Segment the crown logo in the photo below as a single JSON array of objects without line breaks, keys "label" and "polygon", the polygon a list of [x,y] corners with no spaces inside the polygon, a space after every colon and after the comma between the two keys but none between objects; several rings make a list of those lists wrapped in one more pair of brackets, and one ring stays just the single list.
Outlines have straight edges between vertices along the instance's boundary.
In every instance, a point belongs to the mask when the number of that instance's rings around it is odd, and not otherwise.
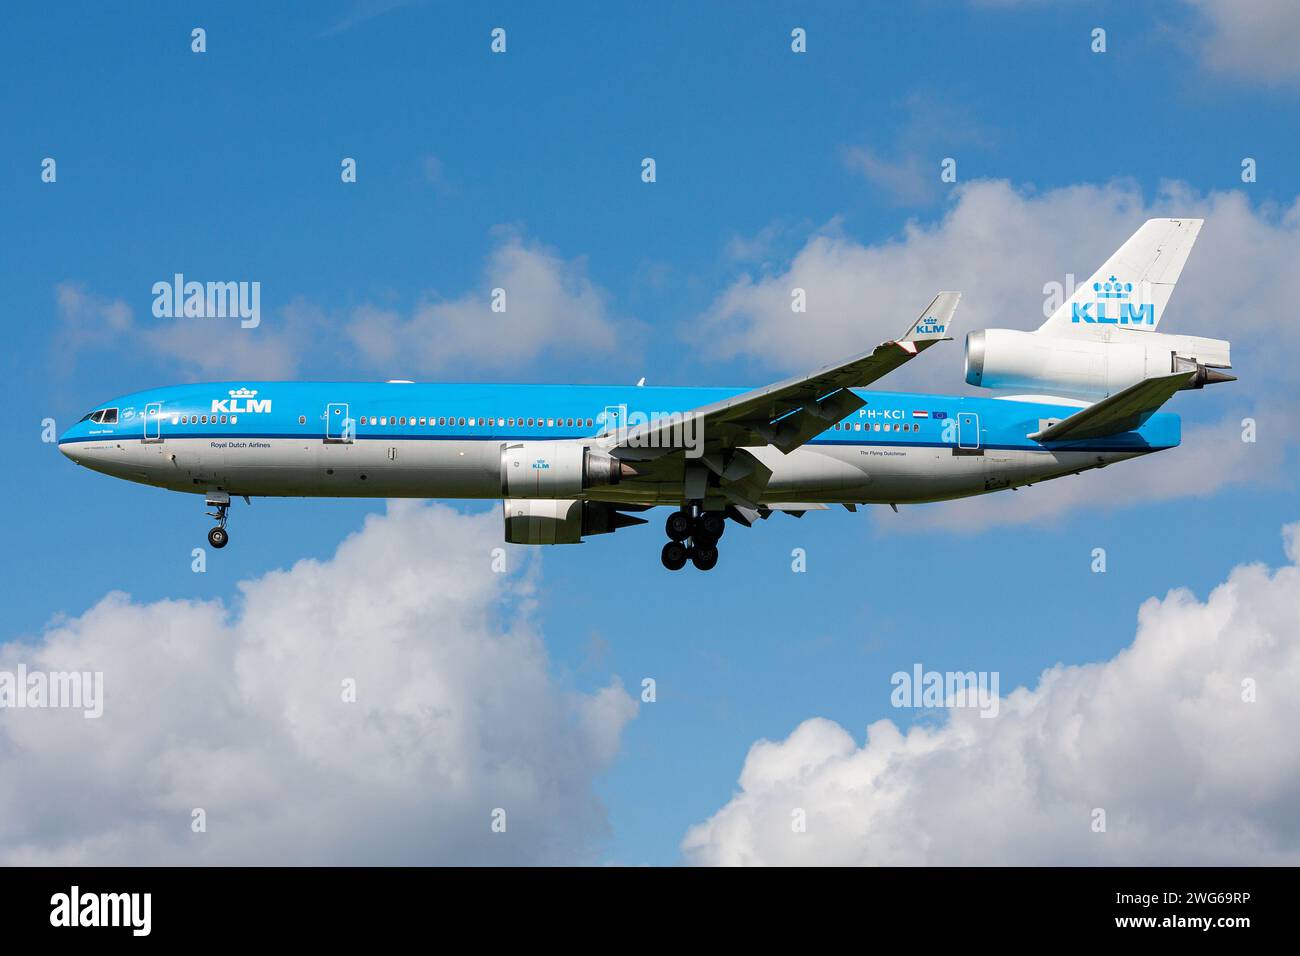
[{"label": "crown logo", "polygon": [[236,390],[232,390],[228,392],[229,396],[234,399],[251,398],[257,395],[257,391],[245,388],[241,388]]},{"label": "crown logo", "polygon": [[1132,283],[1122,283],[1113,275],[1104,283],[1094,282],[1093,287],[1097,294],[1099,299],[1108,300],[1128,300],[1132,289]]}]

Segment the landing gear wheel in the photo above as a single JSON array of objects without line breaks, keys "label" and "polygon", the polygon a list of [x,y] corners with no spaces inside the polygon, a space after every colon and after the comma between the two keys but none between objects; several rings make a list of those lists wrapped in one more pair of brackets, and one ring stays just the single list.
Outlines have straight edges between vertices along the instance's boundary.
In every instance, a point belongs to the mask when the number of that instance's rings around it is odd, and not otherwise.
[{"label": "landing gear wheel", "polygon": [[724,517],[716,513],[711,512],[703,514],[696,522],[696,536],[716,543],[723,535],[726,529],[726,522]]},{"label": "landing gear wheel", "polygon": [[227,532],[221,527],[215,527],[209,530],[207,537],[210,544],[213,548],[218,549],[224,548],[228,542],[229,536]]},{"label": "landing gear wheel", "polygon": [[681,570],[685,565],[688,558],[688,550],[685,545],[677,541],[671,541],[664,545],[661,554],[661,560],[665,568],[671,571]]},{"label": "landing gear wheel", "polygon": [[665,523],[665,529],[667,536],[675,542],[681,542],[690,537],[693,529],[691,517],[683,511],[676,511],[669,514]]},{"label": "landing gear wheel", "polygon": [[712,570],[716,565],[719,555],[717,547],[711,544],[697,543],[691,550],[691,559],[697,570],[704,571]]}]

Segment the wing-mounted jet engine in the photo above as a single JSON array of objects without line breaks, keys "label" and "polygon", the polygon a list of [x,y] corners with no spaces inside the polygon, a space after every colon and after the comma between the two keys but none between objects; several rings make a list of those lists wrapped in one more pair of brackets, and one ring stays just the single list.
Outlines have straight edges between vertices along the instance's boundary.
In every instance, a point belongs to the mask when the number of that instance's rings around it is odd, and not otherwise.
[{"label": "wing-mounted jet engine", "polygon": [[545,544],[569,544],[580,543],[584,537],[613,532],[620,528],[646,523],[646,519],[623,513],[629,510],[645,510],[637,506],[615,506],[599,502],[558,499],[504,499],[503,504],[504,536],[508,543],[536,545]]},{"label": "wing-mounted jet engine", "polygon": [[617,485],[622,479],[637,475],[635,467],[592,448],[582,442],[568,441],[536,441],[504,444],[501,455],[501,480],[502,496],[508,498],[563,498],[576,496],[593,487]]},{"label": "wing-mounted jet engine", "polygon": [[1231,367],[1229,341],[1155,332],[1202,224],[1200,219],[1150,219],[1035,332],[991,328],[966,335],[966,382],[979,387],[1032,389],[1091,400],[1108,397],[1145,380],[1191,371],[1182,388],[1196,389],[1235,378],[1221,370]]}]

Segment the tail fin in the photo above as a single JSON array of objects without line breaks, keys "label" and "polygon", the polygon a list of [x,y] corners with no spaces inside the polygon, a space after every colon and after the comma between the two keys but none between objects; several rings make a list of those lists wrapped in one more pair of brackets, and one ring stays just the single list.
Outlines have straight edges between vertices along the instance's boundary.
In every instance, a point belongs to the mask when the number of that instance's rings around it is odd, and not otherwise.
[{"label": "tail fin", "polygon": [[1049,334],[1095,331],[1097,327],[1112,325],[1147,331],[1156,329],[1203,223],[1202,219],[1150,219],[1129,238],[1073,296],[1059,308],[1037,331]]}]

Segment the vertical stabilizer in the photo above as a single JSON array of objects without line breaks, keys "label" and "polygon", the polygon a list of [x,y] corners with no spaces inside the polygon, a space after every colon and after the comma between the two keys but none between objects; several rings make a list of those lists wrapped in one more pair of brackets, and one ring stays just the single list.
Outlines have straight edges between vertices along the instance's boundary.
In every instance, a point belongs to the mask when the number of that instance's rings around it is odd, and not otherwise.
[{"label": "vertical stabilizer", "polygon": [[1155,331],[1201,228],[1203,219],[1150,219],[1122,245],[1037,331],[1048,335],[1091,334],[1109,325],[1143,331]]}]

